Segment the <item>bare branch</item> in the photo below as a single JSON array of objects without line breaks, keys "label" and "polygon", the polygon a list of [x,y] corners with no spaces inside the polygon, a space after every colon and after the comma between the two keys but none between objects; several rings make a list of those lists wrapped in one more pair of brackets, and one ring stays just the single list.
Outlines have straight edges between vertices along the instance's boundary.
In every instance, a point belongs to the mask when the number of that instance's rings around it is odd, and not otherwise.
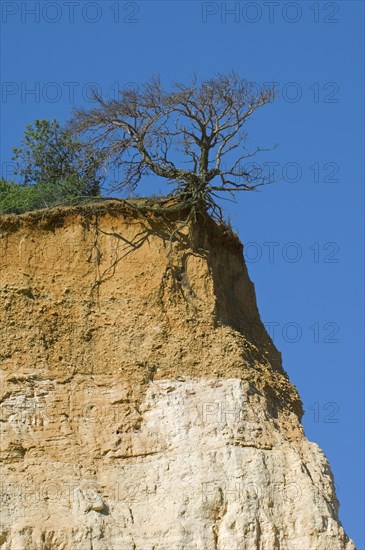
[{"label": "bare branch", "polygon": [[[264,87],[258,89],[232,72],[227,74],[220,74],[199,84],[195,76],[189,84],[176,83],[168,93],[164,91],[159,77],[155,76],[139,90],[123,90],[118,99],[105,100],[95,91],[94,96],[97,106],[87,111],[80,109],[76,110],[70,125],[71,130],[100,151],[100,162],[119,169],[122,178],[118,187],[136,187],[143,177],[154,174],[174,184],[174,195],[197,210],[210,211],[213,216],[221,216],[221,208],[217,205],[215,192],[226,192],[232,195],[238,191],[255,189],[270,182],[270,178],[257,170],[248,170],[241,166],[242,161],[268,149],[257,148],[251,152],[246,149],[247,134],[242,128],[257,109],[273,101],[274,97],[273,91]],[[233,151],[237,151],[239,156],[223,168],[223,158],[230,159]],[[215,178],[220,178],[220,184],[214,184]]]}]

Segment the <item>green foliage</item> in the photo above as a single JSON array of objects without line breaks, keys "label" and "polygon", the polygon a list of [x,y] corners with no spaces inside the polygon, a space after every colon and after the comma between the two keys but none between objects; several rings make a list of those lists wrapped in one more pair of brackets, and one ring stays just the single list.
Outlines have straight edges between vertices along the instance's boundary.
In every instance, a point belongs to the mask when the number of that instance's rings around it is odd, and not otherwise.
[{"label": "green foliage", "polygon": [[[13,159],[16,163],[15,174],[21,177],[22,185],[48,185],[52,186],[50,193],[56,192],[55,184],[60,184],[60,190],[65,186],[63,182],[67,181],[67,187],[75,184],[75,193],[88,196],[98,196],[100,192],[100,183],[101,179],[97,172],[97,151],[83,147],[81,142],[77,140],[66,130],[61,127],[56,119],[50,120],[42,119],[26,126],[21,146],[13,149],[14,154]],[[28,192],[32,196],[38,193],[40,188]],[[28,193],[21,192],[23,197]]]},{"label": "green foliage", "polygon": [[[38,209],[50,207],[63,204],[72,204],[78,196],[82,201],[82,182],[74,178],[70,178],[54,183],[44,184],[46,183],[39,183],[32,185],[21,185],[3,180],[0,180],[0,214],[21,213]],[[83,197],[86,201],[89,197]]]},{"label": "green foliage", "polygon": [[0,180],[0,213],[18,213],[65,204],[71,204],[75,202],[82,202],[92,197],[98,197],[100,193],[100,183],[101,179],[97,171],[97,152],[85,147],[66,130],[62,129],[55,119],[51,121],[43,119],[26,126],[21,146],[13,149],[14,155],[12,159],[16,161],[15,174],[21,177],[21,183]]}]

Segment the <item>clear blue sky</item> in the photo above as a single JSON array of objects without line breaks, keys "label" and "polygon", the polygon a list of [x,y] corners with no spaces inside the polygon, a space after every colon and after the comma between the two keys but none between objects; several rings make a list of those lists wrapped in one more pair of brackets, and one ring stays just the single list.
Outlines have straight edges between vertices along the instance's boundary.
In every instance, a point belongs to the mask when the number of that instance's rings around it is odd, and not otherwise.
[{"label": "clear blue sky", "polygon": [[[330,2],[249,2],[145,1],[59,2],[2,2],[1,121],[2,168],[5,176],[9,166],[12,146],[19,144],[24,126],[36,118],[56,118],[65,121],[74,105],[91,105],[88,96],[91,84],[96,82],[103,94],[111,94],[118,87],[135,87],[157,71],[167,85],[172,81],[188,79],[194,71],[202,78],[232,69],[254,82],[277,81],[278,100],[258,113],[248,126],[253,145],[269,146],[277,142],[281,146],[263,159],[274,163],[282,182],[256,193],[245,193],[227,209],[246,249],[249,272],[255,284],[261,314],[283,355],[284,366],[301,394],[305,409],[304,424],[307,436],[323,448],[334,472],[340,504],[340,515],[345,528],[361,550],[365,548],[363,529],[364,482],[363,277],[363,150],[364,146],[363,77],[363,45],[364,5],[362,1]],[[150,180],[151,189],[163,186]]]}]

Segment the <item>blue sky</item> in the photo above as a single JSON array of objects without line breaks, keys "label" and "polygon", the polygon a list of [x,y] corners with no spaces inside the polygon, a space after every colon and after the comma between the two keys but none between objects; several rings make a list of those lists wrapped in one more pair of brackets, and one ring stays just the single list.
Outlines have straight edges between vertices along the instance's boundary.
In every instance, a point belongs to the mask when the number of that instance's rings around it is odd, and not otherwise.
[{"label": "blue sky", "polygon": [[[363,528],[364,505],[363,316],[363,150],[364,146],[363,77],[363,2],[206,2],[192,1],[80,2],[2,2],[1,105],[1,165],[4,176],[10,169],[11,147],[19,143],[25,125],[37,118],[56,118],[62,122],[69,118],[73,106],[91,106],[89,91],[95,83],[103,94],[112,94],[117,88],[136,87],[154,73],[159,73],[167,86],[174,80],[186,81],[195,72],[202,78],[233,69],[251,82],[275,82],[279,95],[275,103],[259,111],[247,126],[252,145],[270,146],[277,142],[280,146],[261,160],[274,163],[280,182],[257,193],[242,193],[236,205],[228,203],[227,212],[246,247],[248,269],[255,286],[261,315],[283,356],[284,366],[303,399],[305,411],[304,424],[307,436],[323,448],[334,472],[340,505],[340,516],[345,528],[360,549],[365,548]],[[143,186],[143,190],[164,188],[152,179]]]}]

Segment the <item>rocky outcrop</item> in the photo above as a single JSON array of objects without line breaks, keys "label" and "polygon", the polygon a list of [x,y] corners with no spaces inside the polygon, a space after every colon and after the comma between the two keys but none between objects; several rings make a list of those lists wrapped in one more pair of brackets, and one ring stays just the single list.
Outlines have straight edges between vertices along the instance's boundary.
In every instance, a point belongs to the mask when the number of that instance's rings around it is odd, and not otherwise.
[{"label": "rocky outcrop", "polygon": [[230,231],[208,220],[198,226],[183,226],[178,219],[163,219],[147,211],[138,215],[124,203],[112,202],[98,205],[40,211],[23,216],[0,216],[0,363],[2,371],[1,423],[2,507],[0,542],[5,550],[61,549],[100,550],[302,550],[355,549],[340,525],[332,475],[323,451],[305,438],[301,425],[302,403],[282,367],[281,358],[259,319],[254,289],[245,268],[240,241]]}]

